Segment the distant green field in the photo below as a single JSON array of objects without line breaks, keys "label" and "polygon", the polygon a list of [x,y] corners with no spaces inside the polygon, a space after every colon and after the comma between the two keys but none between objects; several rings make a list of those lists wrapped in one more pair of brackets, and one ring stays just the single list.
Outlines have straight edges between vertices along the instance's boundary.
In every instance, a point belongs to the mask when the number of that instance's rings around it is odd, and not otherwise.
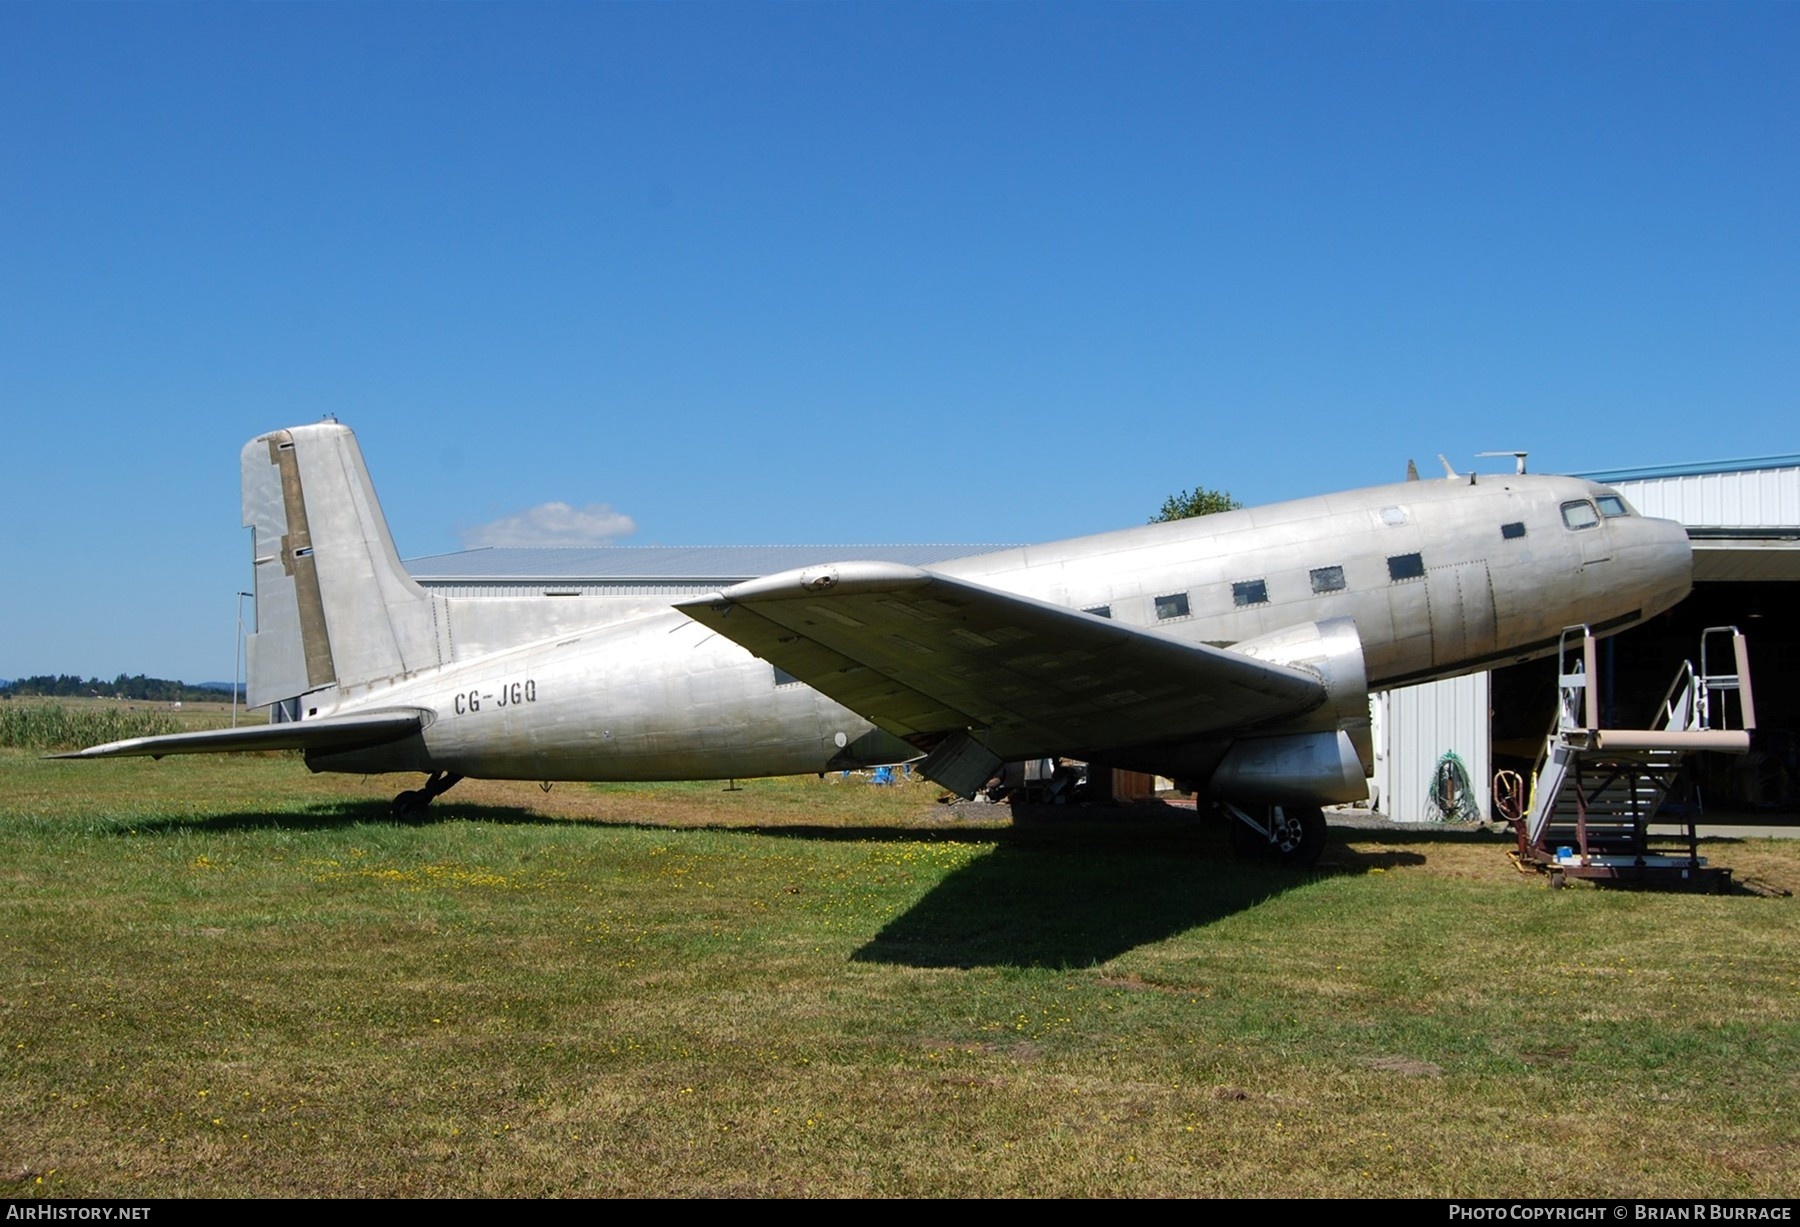
[{"label": "distant green field", "polygon": [[233,709],[229,702],[172,703],[109,699],[22,697],[0,699],[0,747],[63,751],[117,740],[231,726],[234,716],[240,724],[265,724],[266,710]]},{"label": "distant green field", "polygon": [[[1683,895],[1545,887],[1511,869],[1501,838],[1462,832],[1335,832],[1320,870],[1300,875],[1232,859],[1223,830],[1171,811],[1061,811],[1027,823],[953,817],[931,786],[804,780],[653,786],[460,784],[416,827],[389,820],[386,799],[417,780],[313,777],[290,755],[72,763],[0,749],[0,1123],[0,1194],[18,1197],[720,1195],[895,1196],[1792,1196],[1800,1179],[1800,900],[1775,894]],[[1800,841],[1713,841],[1706,854],[1771,891],[1800,887]]]}]

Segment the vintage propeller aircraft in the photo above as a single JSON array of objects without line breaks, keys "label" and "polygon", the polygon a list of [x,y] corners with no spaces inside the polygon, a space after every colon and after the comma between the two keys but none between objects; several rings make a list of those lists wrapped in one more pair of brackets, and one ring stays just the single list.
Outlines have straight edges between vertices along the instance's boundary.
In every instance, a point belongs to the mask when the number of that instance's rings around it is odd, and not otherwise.
[{"label": "vintage propeller aircraft", "polygon": [[919,760],[917,770],[965,797],[975,794],[1005,762],[1057,756],[1166,775],[1220,806],[1280,858],[1310,863],[1324,842],[1323,806],[1367,797],[1370,690],[1456,675],[1551,653],[1564,626],[1584,622],[1607,634],[1672,607],[1691,587],[1691,550],[1681,525],[1637,515],[1617,493],[1585,480],[1550,476],[1453,474],[973,556],[924,568],[856,559],[759,578],[669,606],[642,597],[450,598],[421,589],[402,566],[352,431],[332,420],[262,435],[242,449],[243,521],[253,532],[256,631],[248,639],[248,703],[272,708],[270,725],[126,740],[74,752],[86,758],[292,748],[316,771],[427,773],[425,785],[395,798],[395,813],[412,816],[463,777],[594,781],[745,778]]}]

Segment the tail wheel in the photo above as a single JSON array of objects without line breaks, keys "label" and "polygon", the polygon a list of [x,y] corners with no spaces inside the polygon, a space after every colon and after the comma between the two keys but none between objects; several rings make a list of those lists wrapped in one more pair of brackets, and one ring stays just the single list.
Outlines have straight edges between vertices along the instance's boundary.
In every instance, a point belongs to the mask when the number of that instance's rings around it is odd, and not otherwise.
[{"label": "tail wheel", "polygon": [[459,773],[438,771],[432,774],[421,789],[404,791],[396,796],[392,803],[392,812],[395,818],[404,821],[413,821],[422,818],[433,799],[447,791],[463,778]]}]

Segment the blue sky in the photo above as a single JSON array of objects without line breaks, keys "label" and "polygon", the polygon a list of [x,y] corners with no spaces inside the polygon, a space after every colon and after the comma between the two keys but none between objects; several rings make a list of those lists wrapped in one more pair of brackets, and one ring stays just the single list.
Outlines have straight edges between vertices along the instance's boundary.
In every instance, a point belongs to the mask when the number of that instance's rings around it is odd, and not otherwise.
[{"label": "blue sky", "polygon": [[1530,449],[1534,470],[1553,471],[1800,452],[1800,6],[1789,4],[46,5],[0,4],[0,677],[50,672],[229,678],[237,591],[249,581],[249,540],[238,524],[237,450],[256,433],[333,414],[356,429],[403,555],[451,551],[502,524],[556,524],[630,544],[1021,542],[1141,523],[1171,491],[1204,483],[1253,503],[1380,482],[1489,449]]}]

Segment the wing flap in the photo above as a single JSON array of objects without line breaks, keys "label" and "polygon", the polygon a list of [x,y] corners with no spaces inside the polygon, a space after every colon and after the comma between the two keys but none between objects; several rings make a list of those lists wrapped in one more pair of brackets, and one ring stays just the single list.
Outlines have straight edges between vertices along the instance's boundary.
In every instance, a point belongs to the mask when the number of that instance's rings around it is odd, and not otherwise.
[{"label": "wing flap", "polygon": [[681,610],[896,735],[924,745],[941,733],[980,729],[983,743],[1004,757],[1042,753],[1086,753],[1214,735],[1302,713],[1324,701],[1324,687],[1314,674],[1120,623],[919,568],[880,562],[848,562],[760,578],[678,606]]},{"label": "wing flap", "polygon": [[123,740],[47,757],[63,759],[146,756],[160,758],[167,755],[275,750],[347,750],[382,744],[417,733],[430,721],[429,711],[409,708],[248,727],[199,731]]}]

